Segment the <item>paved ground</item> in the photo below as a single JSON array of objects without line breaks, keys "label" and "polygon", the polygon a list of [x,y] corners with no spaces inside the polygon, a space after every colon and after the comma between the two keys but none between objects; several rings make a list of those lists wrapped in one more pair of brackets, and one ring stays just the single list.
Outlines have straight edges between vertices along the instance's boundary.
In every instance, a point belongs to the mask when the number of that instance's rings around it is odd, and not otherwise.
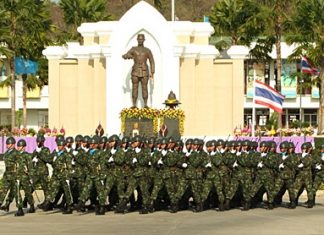
[{"label": "paved ground", "polygon": [[31,234],[36,235],[40,234],[44,235],[51,234],[65,235],[72,234],[119,234],[138,234],[145,235],[166,234],[170,235],[177,234],[195,235],[216,234],[256,234],[260,235],[267,234],[271,235],[290,234],[297,235],[301,234],[324,235],[324,193],[322,192],[317,199],[317,205],[312,209],[306,209],[301,205],[295,210],[291,210],[284,208],[278,208],[272,211],[268,211],[263,209],[256,209],[245,212],[235,209],[222,213],[211,210],[196,214],[189,211],[185,211],[175,214],[171,214],[167,212],[158,212],[147,215],[140,215],[136,212],[123,215],[116,214],[109,212],[104,216],[96,216],[92,213],[87,214],[83,214],[75,212],[71,215],[62,215],[59,211],[47,212],[38,211],[34,214],[27,214],[23,217],[14,217],[15,210],[14,205],[10,213],[0,212],[0,235],[11,234]]}]

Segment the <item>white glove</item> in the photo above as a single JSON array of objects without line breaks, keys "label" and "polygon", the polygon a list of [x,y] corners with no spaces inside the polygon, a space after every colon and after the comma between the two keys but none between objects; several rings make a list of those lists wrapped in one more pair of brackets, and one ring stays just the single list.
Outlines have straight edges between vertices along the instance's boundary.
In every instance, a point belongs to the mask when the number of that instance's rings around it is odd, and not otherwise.
[{"label": "white glove", "polygon": [[225,151],[224,149],[221,149],[220,152],[221,153],[223,154]]},{"label": "white glove", "polygon": [[235,161],[233,165],[234,168],[238,166],[237,162]]},{"label": "white glove", "polygon": [[263,167],[263,163],[261,162],[259,162],[257,166],[258,168],[262,168]]},{"label": "white glove", "polygon": [[[114,162],[113,156],[112,158],[111,156],[108,160],[108,163],[110,163]],[[133,160],[134,162],[134,159]]]},{"label": "white glove", "polygon": [[324,160],[324,156],[323,154],[321,158],[322,160],[323,162]]},{"label": "white glove", "polygon": [[75,156],[78,154],[78,151],[75,150],[71,153]]},{"label": "white glove", "polygon": [[163,165],[163,162],[160,158],[157,163],[159,164],[157,165]]},{"label": "white glove", "polygon": [[235,152],[236,154],[236,150],[231,150],[230,153],[234,154]]},{"label": "white glove", "polygon": [[57,152],[61,151],[57,148],[54,150]]},{"label": "white glove", "polygon": [[211,163],[209,163],[204,166],[207,168],[208,168],[212,167]]},{"label": "white glove", "polygon": [[188,152],[184,155],[187,157],[189,157],[191,154],[191,152]]},{"label": "white glove", "polygon": [[71,150],[71,148],[65,147],[65,148],[67,151],[68,152],[72,151]]},{"label": "white glove", "polygon": [[284,168],[284,164],[282,162],[279,166],[279,170],[280,169]]},{"label": "white glove", "polygon": [[90,149],[82,146],[82,149],[86,152],[90,151],[88,150]]},{"label": "white glove", "polygon": [[132,162],[133,164],[137,163],[137,159],[135,158],[133,158]]},{"label": "white glove", "polygon": [[38,162],[38,158],[36,157],[35,156],[32,160],[32,162],[37,163]]},{"label": "white glove", "polygon": [[183,168],[187,168],[188,164],[187,163],[183,163],[182,166]]},{"label": "white glove", "polygon": [[150,167],[152,165],[151,161],[149,161],[148,164]]},{"label": "white glove", "polygon": [[111,151],[110,151],[113,156],[115,154],[117,150],[115,149],[111,149]]},{"label": "white glove", "polygon": [[241,152],[238,152],[237,151],[236,156],[240,156],[241,154]]},{"label": "white glove", "polygon": [[75,160],[73,158],[71,164],[74,165],[76,164]]},{"label": "white glove", "polygon": [[66,180],[66,182],[69,186],[70,184],[70,180]]},{"label": "white glove", "polygon": [[298,165],[298,168],[300,168],[304,167],[303,163],[302,163]]},{"label": "white glove", "polygon": [[136,153],[138,153],[142,150],[141,149],[137,147],[135,150]]},{"label": "white glove", "polygon": [[162,150],[162,154],[164,157],[167,153],[167,150]]},{"label": "white glove", "polygon": [[321,165],[319,164],[317,164],[315,168],[315,169],[320,170],[321,170]]},{"label": "white glove", "polygon": [[41,152],[42,148],[37,147],[36,150],[36,152],[39,152],[37,153]]},{"label": "white glove", "polygon": [[267,156],[267,153],[261,153],[261,157],[263,157]]},{"label": "white glove", "polygon": [[302,153],[302,154],[303,159],[306,155],[307,156],[308,153]]},{"label": "white glove", "polygon": [[103,186],[104,184],[104,180],[102,180],[100,181]]}]

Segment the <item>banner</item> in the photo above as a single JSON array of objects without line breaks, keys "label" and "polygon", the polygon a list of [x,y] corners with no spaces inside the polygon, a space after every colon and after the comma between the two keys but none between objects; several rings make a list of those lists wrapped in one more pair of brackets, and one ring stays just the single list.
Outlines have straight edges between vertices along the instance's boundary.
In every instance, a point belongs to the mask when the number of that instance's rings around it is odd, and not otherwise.
[{"label": "banner", "polygon": [[35,61],[23,59],[22,57],[16,57],[15,60],[15,70],[16,74],[36,74],[38,69],[38,63]]},{"label": "banner", "polygon": [[253,84],[254,74],[254,68],[256,71],[256,80],[261,81],[259,82],[265,83],[265,65],[260,63],[254,63],[252,68],[249,68],[247,78],[247,98],[253,98],[254,94]]},{"label": "banner", "polygon": [[281,84],[281,94],[285,96],[285,98],[296,98],[297,96],[297,77],[291,75],[297,72],[297,67],[296,63],[288,63],[284,60],[283,59],[282,65]]}]

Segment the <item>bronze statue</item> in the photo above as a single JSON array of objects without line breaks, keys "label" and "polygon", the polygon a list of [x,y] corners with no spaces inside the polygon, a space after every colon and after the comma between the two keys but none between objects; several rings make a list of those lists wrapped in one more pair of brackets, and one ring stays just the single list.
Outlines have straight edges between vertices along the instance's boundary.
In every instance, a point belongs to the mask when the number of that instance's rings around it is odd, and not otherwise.
[{"label": "bronze statue", "polygon": [[[144,34],[138,34],[137,38],[138,46],[131,48],[126,54],[122,56],[125,59],[134,59],[134,64],[132,68],[131,76],[132,82],[132,100],[133,104],[132,108],[135,108],[138,96],[138,91],[139,83],[141,83],[142,89],[142,95],[144,102],[144,108],[148,108],[147,104],[148,96],[148,84],[149,76],[152,80],[154,77],[155,68],[154,59],[151,50],[145,47],[144,46],[145,37]],[[147,64],[147,60],[149,60],[150,66],[150,72]]]}]

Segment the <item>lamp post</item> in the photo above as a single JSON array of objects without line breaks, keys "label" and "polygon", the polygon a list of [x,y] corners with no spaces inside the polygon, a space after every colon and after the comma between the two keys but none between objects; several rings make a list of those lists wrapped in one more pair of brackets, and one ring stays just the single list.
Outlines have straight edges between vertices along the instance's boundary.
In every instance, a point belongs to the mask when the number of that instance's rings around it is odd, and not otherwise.
[{"label": "lamp post", "polygon": [[300,130],[302,126],[302,85],[304,81],[303,80],[302,78],[299,83],[299,95],[300,99],[299,108],[299,116],[300,114],[299,120],[300,118],[299,122],[300,120],[299,124]]}]

